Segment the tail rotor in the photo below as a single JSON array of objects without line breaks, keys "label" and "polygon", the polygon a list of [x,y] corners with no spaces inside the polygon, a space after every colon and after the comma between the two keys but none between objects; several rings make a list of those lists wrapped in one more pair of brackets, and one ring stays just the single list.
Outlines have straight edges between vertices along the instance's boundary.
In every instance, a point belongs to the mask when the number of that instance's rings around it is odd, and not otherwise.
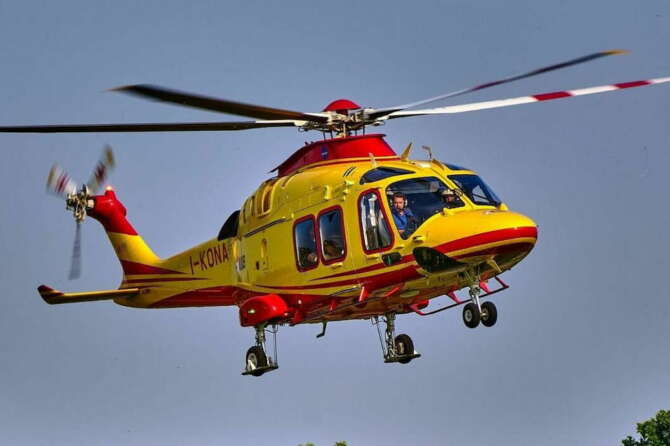
[{"label": "tail rotor", "polygon": [[68,277],[71,281],[72,280],[79,278],[81,274],[81,222],[77,221],[76,224],[75,237],[73,246],[73,250],[71,260],[70,271]]},{"label": "tail rotor", "polygon": [[113,153],[110,146],[106,146],[101,157],[94,170],[88,182],[80,187],[72,179],[60,166],[55,165],[51,168],[47,180],[47,192],[65,199],[66,210],[72,211],[76,225],[69,276],[70,281],[80,277],[82,267],[81,242],[81,224],[86,218],[87,210],[92,209],[95,203],[92,197],[104,183],[115,164]]}]

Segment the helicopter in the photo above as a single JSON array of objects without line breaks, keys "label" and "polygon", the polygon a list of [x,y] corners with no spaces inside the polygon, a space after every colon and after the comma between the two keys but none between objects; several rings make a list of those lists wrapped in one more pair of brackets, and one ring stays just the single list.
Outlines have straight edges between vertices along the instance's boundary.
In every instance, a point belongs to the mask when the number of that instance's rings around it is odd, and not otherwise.
[{"label": "helicopter", "polygon": [[[122,306],[141,308],[238,306],[240,326],[253,328],[256,340],[246,353],[242,375],[260,376],[278,368],[277,333],[281,325],[323,324],[317,339],[325,335],[328,322],[368,319],[376,326],[384,362],[406,364],[421,356],[409,334],[396,334],[396,315],[412,314],[427,316],[460,306],[465,327],[495,326],[499,312],[490,297],[510,287],[500,276],[526,258],[537,243],[538,229],[533,219],[511,210],[474,170],[437,160],[427,146],[428,160],[410,159],[412,143],[398,154],[379,133],[367,133],[367,129],[398,118],[459,113],[540,102],[670,82],[668,77],[480,102],[423,109],[417,107],[625,52],[610,49],[512,76],[403,105],[381,108],[365,108],[346,98],[333,101],[320,112],[300,112],[203,96],[150,85],[129,85],[112,90],[142,98],[257,119],[252,121],[171,123],[2,126],[0,131],[25,133],[94,132],[226,131],[289,126],[302,131],[321,131],[323,138],[302,146],[272,171],[277,174],[264,182],[225,221],[216,237],[168,258],[159,258],[128,221],[126,209],[111,186],[99,193],[115,163],[111,148],[107,147],[90,180],[80,187],[62,168],[54,165],[47,179],[47,190],[64,199],[77,224],[70,278],[79,277],[81,266],[80,225],[88,216],[100,221],[122,266],[123,276],[119,289],[85,292],[62,292],[42,284],[37,290],[47,304],[111,300]],[[431,299],[445,296],[444,303],[435,309],[429,309]],[[465,297],[455,293],[467,289]]]}]

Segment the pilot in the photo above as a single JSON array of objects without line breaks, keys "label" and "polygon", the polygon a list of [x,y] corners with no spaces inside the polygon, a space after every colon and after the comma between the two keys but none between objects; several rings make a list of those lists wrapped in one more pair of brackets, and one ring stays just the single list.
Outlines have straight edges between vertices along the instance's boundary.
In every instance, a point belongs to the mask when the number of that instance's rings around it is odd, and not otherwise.
[{"label": "pilot", "polygon": [[442,198],[444,202],[445,207],[449,209],[457,207],[462,206],[462,202],[454,190],[450,189],[446,189],[442,191]]},{"label": "pilot", "polygon": [[[393,194],[392,203],[392,215],[398,231],[403,238],[406,238],[412,231],[411,227],[414,226],[415,217],[411,210],[406,205],[406,196],[401,192],[397,192]],[[410,228],[407,228],[409,224]]]}]

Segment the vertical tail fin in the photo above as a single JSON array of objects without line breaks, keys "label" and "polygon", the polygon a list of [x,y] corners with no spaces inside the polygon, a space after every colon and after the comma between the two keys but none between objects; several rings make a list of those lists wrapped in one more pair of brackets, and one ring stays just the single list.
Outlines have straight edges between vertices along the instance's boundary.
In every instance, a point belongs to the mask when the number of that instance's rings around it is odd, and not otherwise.
[{"label": "vertical tail fin", "polygon": [[122,203],[118,200],[113,190],[107,189],[104,194],[92,197],[93,206],[87,210],[88,215],[96,219],[102,224],[119,259],[125,275],[158,273],[163,270],[157,266],[161,260],[138,234],[126,218],[126,210]]}]

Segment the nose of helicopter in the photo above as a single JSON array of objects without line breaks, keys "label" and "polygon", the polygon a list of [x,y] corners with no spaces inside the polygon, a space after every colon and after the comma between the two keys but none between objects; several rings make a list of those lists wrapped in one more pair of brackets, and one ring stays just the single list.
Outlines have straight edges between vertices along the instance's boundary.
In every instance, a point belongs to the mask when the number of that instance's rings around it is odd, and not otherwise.
[{"label": "nose of helicopter", "polygon": [[526,216],[516,212],[497,210],[484,210],[480,211],[463,212],[437,219],[426,227],[424,249],[436,250],[450,259],[462,263],[476,264],[493,260],[503,270],[508,269],[521,260],[532,250],[537,240],[538,232],[537,226],[533,220]]},{"label": "nose of helicopter", "polygon": [[472,234],[448,243],[447,249],[452,252],[452,257],[460,261],[477,261],[482,257],[495,257],[499,263],[517,263],[532,250],[537,240],[538,232],[536,223],[530,218],[522,214],[509,211],[488,210],[474,213],[466,217],[470,222],[464,221],[459,223],[471,227]]}]

